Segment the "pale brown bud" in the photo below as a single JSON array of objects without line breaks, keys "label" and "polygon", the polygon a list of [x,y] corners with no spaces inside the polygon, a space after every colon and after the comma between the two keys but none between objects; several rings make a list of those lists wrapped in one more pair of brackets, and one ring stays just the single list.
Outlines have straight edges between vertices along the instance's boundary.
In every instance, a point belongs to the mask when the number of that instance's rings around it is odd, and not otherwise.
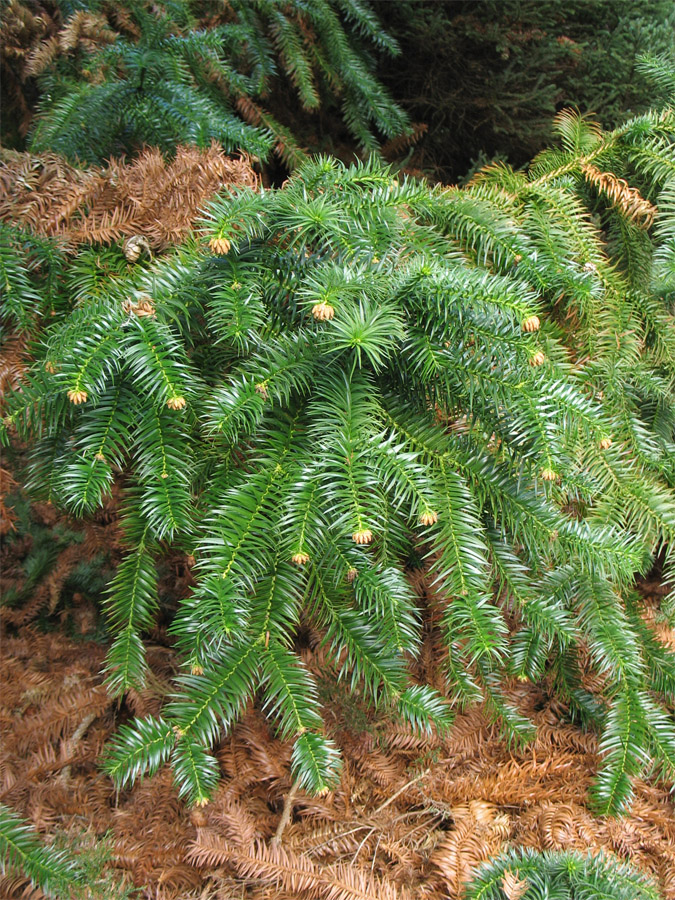
[{"label": "pale brown bud", "polygon": [[180,410],[186,406],[186,401],[184,397],[180,396],[172,396],[167,401],[167,405],[170,409],[175,410]]},{"label": "pale brown bud", "polygon": [[199,828],[204,827],[207,823],[207,816],[199,809],[193,809],[190,813],[189,817],[191,822],[194,826]]},{"label": "pale brown bud", "polygon": [[125,242],[123,248],[124,255],[129,262],[136,262],[144,249],[150,256],[151,252],[150,244],[147,239],[141,235],[135,235],[128,238]]},{"label": "pale brown bud", "polygon": [[269,396],[266,385],[264,382],[255,385],[255,390],[264,400],[268,400]]},{"label": "pale brown bud", "polygon": [[611,446],[613,442],[611,437],[605,437],[600,440],[599,445],[600,449],[605,450]]},{"label": "pale brown bud", "polygon": [[352,583],[358,576],[358,570],[355,568],[350,568],[347,573],[346,576],[348,583]]},{"label": "pale brown bud", "polygon": [[303,552],[299,552],[292,556],[292,561],[295,565],[302,566],[308,562],[310,558],[308,554]]},{"label": "pale brown bud", "polygon": [[373,535],[372,531],[369,529],[364,529],[356,531],[352,535],[352,539],[355,543],[363,545],[369,544],[372,541]]},{"label": "pale brown bud", "polygon": [[333,320],[335,312],[334,307],[329,304],[323,302],[314,305],[311,311],[314,318],[319,321],[324,321]]},{"label": "pale brown bud", "polygon": [[202,665],[198,664],[191,664],[191,674],[196,675],[204,675],[204,669]]},{"label": "pale brown bud", "polygon": [[556,472],[549,468],[545,468],[541,470],[541,476],[542,480],[547,481],[555,481],[558,477]]},{"label": "pale brown bud", "polygon": [[94,457],[95,460],[105,462],[105,457],[102,452],[97,452]]},{"label": "pale brown bud", "polygon": [[213,253],[219,255],[225,255],[231,250],[231,242],[225,238],[212,238],[209,242],[209,246]]},{"label": "pale brown bud", "polygon": [[420,524],[424,526],[428,526],[432,525],[436,523],[438,519],[438,515],[435,511],[431,510],[423,513],[420,517]]},{"label": "pale brown bud", "polygon": [[540,328],[540,320],[538,316],[534,315],[525,319],[522,323],[522,327],[523,331],[530,333],[538,331]]},{"label": "pale brown bud", "polygon": [[546,357],[543,351],[539,350],[529,359],[529,364],[534,367],[540,366],[546,361]]},{"label": "pale brown bud", "polygon": [[147,295],[142,295],[135,304],[131,304],[130,311],[138,317],[155,317],[156,313],[153,299]]},{"label": "pale brown bud", "polygon": [[85,391],[73,390],[69,390],[67,394],[68,398],[73,404],[78,405],[86,402],[88,397],[87,393]]},{"label": "pale brown bud", "polygon": [[50,374],[55,374],[57,371],[56,365],[51,361],[47,361],[44,366],[45,370],[46,371]]}]

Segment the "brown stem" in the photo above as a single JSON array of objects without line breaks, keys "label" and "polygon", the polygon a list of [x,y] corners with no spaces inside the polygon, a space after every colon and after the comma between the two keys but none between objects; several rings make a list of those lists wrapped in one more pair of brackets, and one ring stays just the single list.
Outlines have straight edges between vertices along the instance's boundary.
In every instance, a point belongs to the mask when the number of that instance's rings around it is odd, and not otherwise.
[{"label": "brown stem", "polygon": [[[66,744],[66,755],[71,757],[88,728],[97,717],[93,712],[84,717]],[[63,767],[58,780],[63,784],[67,784],[71,776],[71,767],[70,763]]]},{"label": "brown stem", "polygon": [[281,838],[284,831],[290,821],[294,799],[299,787],[299,780],[296,780],[292,785],[285,799],[281,817],[278,824],[275,834],[271,841],[271,846],[278,846],[281,842]]}]

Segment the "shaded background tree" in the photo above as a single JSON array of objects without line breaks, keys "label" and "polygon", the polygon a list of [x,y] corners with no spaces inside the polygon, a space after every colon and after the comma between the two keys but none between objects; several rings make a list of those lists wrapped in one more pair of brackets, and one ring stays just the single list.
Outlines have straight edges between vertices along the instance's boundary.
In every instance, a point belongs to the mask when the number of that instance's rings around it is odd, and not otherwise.
[{"label": "shaded background tree", "polygon": [[291,169],[305,157],[302,138],[321,130],[322,116],[337,121],[355,147],[372,152],[383,139],[399,136],[409,128],[405,114],[374,75],[377,55],[399,53],[396,41],[386,33],[368,5],[355,0],[319,0],[313,4],[260,0],[232,0],[225,4],[182,0],[124,3],[90,0],[46,2],[10,0],[5,11],[3,60],[5,115],[3,139],[18,146],[30,131],[30,147],[36,151],[53,150],[73,160],[96,164],[113,154],[133,152],[148,144],[170,152],[176,143],[192,143],[202,147],[217,139],[228,151],[239,150],[266,159],[274,149],[279,160]]},{"label": "shaded background tree", "polygon": [[674,50],[675,10],[670,0],[576,0],[430,0],[375,0],[374,7],[389,31],[399,40],[403,52],[393,65],[381,64],[379,74],[413,119],[429,126],[410,164],[445,182],[458,180],[474,165],[497,155],[520,167],[550,142],[552,116],[564,106],[577,106],[581,112],[594,111],[604,127],[614,128],[625,115],[646,110],[652,97],[651,88],[635,66],[638,54],[646,52],[668,53]]},{"label": "shaded background tree", "polygon": [[[311,4],[235,0],[223,5],[195,0],[157,4],[121,4],[97,0],[8,0],[4,16],[2,57],[3,143],[22,149],[38,106],[47,114],[31,140],[36,149],[53,148],[79,158],[100,159],[143,142],[167,146],[173,141],[205,142],[212,135],[228,146],[236,144],[270,158],[270,173],[278,179],[300,162],[306,150],[334,153],[344,159],[383,143],[387,159],[401,159],[441,181],[457,180],[474,164],[499,155],[521,166],[550,140],[552,116],[565,105],[595,111],[604,127],[614,127],[625,113],[644,111],[649,103],[649,87],[635,66],[639,52],[673,53],[675,13],[669,0],[540,0],[375,0],[372,6],[355,0],[325,0]],[[142,89],[145,114],[117,116],[116,108],[129,93],[137,105]],[[428,128],[416,153],[408,153]],[[415,124],[411,130],[401,105]]]}]

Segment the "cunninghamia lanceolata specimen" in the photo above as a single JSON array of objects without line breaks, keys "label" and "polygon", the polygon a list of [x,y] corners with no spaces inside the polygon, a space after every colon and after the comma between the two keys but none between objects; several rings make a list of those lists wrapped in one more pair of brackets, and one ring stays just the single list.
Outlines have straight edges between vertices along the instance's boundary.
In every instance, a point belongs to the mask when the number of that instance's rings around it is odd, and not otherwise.
[{"label": "cunninghamia lanceolata specimen", "polygon": [[[675,536],[673,448],[675,331],[667,302],[674,228],[669,197],[675,115],[668,111],[650,114],[606,136],[594,131],[576,148],[585,120],[559,119],[564,148],[539,157],[528,174],[501,166],[485,169],[465,188],[435,188],[393,175],[375,162],[348,167],[324,158],[306,164],[279,190],[238,189],[213,202],[201,227],[206,237],[99,286],[98,294],[54,318],[44,335],[45,359],[59,361],[53,373],[40,360],[10,402],[7,421],[33,440],[33,481],[74,512],[87,513],[100,505],[117,472],[124,471],[123,525],[128,552],[112,582],[107,611],[114,640],[108,656],[108,684],[115,695],[142,686],[147,671],[141,634],[152,624],[159,601],[155,556],[168,541],[194,554],[197,588],[182,603],[172,626],[186,665],[162,717],[137,720],[119,730],[108,751],[106,769],[120,786],[170,761],[181,795],[203,804],[216,785],[219,766],[209,750],[256,693],[293,747],[293,774],[307,791],[323,792],[338,775],[339,753],[324,731],[317,685],[292,645],[301,617],[323,636],[336,670],[376,704],[388,706],[414,729],[447,728],[452,716],[448,699],[409,678],[408,664],[420,650],[423,611],[405,576],[408,560],[422,558],[437,601],[438,641],[446,646],[447,695],[467,703],[481,698],[512,740],[526,741],[533,731],[504,690],[508,677],[546,680],[576,714],[591,718],[600,730],[603,761],[594,796],[599,810],[614,813],[630,803],[632,779],[653,759],[672,780],[675,728],[663,698],[675,696],[675,660],[641,616],[632,581]],[[622,177],[638,171],[640,193],[665,196],[653,238],[642,229],[611,230],[625,242],[653,240],[653,254],[628,282],[624,272],[636,249],[615,237],[609,245],[589,221],[585,204],[590,188],[580,166],[591,159]],[[608,686],[595,698],[583,687],[580,652]],[[150,296],[155,315],[128,315],[123,299]],[[607,198],[607,220],[620,221],[626,209]]]}]

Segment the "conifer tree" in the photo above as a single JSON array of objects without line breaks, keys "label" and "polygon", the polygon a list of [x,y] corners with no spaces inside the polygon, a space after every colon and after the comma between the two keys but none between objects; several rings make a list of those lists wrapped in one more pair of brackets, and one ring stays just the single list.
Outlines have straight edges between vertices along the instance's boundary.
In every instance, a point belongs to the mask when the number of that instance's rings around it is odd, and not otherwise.
[{"label": "conifer tree", "polygon": [[[264,160],[274,150],[290,169],[306,157],[295,131],[294,118],[283,107],[293,105],[309,113],[334,108],[361,149],[374,151],[382,140],[408,131],[407,118],[375,76],[376,54],[397,54],[397,43],[385,33],[369,4],[360,0],[319,0],[310,4],[277,0],[231,0],[221,11],[212,4],[182,0],[178,2],[117,4],[89,0],[75,3],[58,3],[63,20],[59,31],[34,44],[27,56],[24,77],[38,77],[42,98],[29,145],[34,152],[52,150],[68,158],[88,163],[104,162],[111,154],[136,151],[146,144],[171,153],[176,144],[187,143],[205,147],[215,139],[229,151],[239,150]],[[283,87],[280,118],[267,107],[271,92]]]},{"label": "conifer tree", "polygon": [[484,160],[499,157],[521,167],[552,140],[551,121],[563,105],[593,112],[605,128],[615,128],[628,116],[646,112],[653,99],[652,87],[635,65],[640,53],[651,52],[673,57],[675,50],[675,9],[669,0],[543,0],[524,2],[517,0],[374,0],[374,8],[401,43],[402,53],[397,65],[381,65],[382,79],[413,118],[429,126],[409,162],[439,180],[454,181]]},{"label": "conifer tree", "polygon": [[[305,163],[281,191],[236,190],[212,202],[200,236],[160,260],[139,263],[126,277],[100,278],[94,253],[78,268],[79,300],[54,318],[44,334],[42,357],[11,402],[4,426],[32,438],[32,485],[77,514],[93,511],[121,473],[124,478],[123,528],[129,550],[110,587],[108,685],[115,695],[143,684],[146,668],[142,636],[153,620],[159,601],[155,556],[169,542],[194,556],[199,583],[171,626],[186,661],[165,714],[122,726],[107,755],[106,769],[120,786],[171,761],[180,795],[205,804],[217,780],[217,763],[208,750],[256,692],[293,750],[293,771],[305,790],[323,792],[337,775],[338,750],[324,734],[316,685],[293,647],[300,620],[317,629],[330,649],[337,675],[418,729],[446,728],[452,718],[447,699],[408,678],[407,661],[420,648],[420,608],[404,574],[408,559],[425,556],[439,607],[449,698],[464,704],[482,698],[512,740],[527,740],[532,726],[507,699],[505,679],[549,677],[574,712],[602,728],[603,763],[594,797],[601,812],[616,812],[630,802],[632,776],[655,764],[671,779],[675,760],[675,731],[669,707],[675,690],[675,660],[642,619],[632,579],[672,542],[675,520],[672,468],[673,416],[668,202],[675,115],[668,107],[606,134],[569,113],[559,119],[563,147],[537,160],[528,174],[488,169],[467,190],[429,188],[370,163],[351,167],[324,158]],[[635,168],[644,197],[606,167]]]}]

